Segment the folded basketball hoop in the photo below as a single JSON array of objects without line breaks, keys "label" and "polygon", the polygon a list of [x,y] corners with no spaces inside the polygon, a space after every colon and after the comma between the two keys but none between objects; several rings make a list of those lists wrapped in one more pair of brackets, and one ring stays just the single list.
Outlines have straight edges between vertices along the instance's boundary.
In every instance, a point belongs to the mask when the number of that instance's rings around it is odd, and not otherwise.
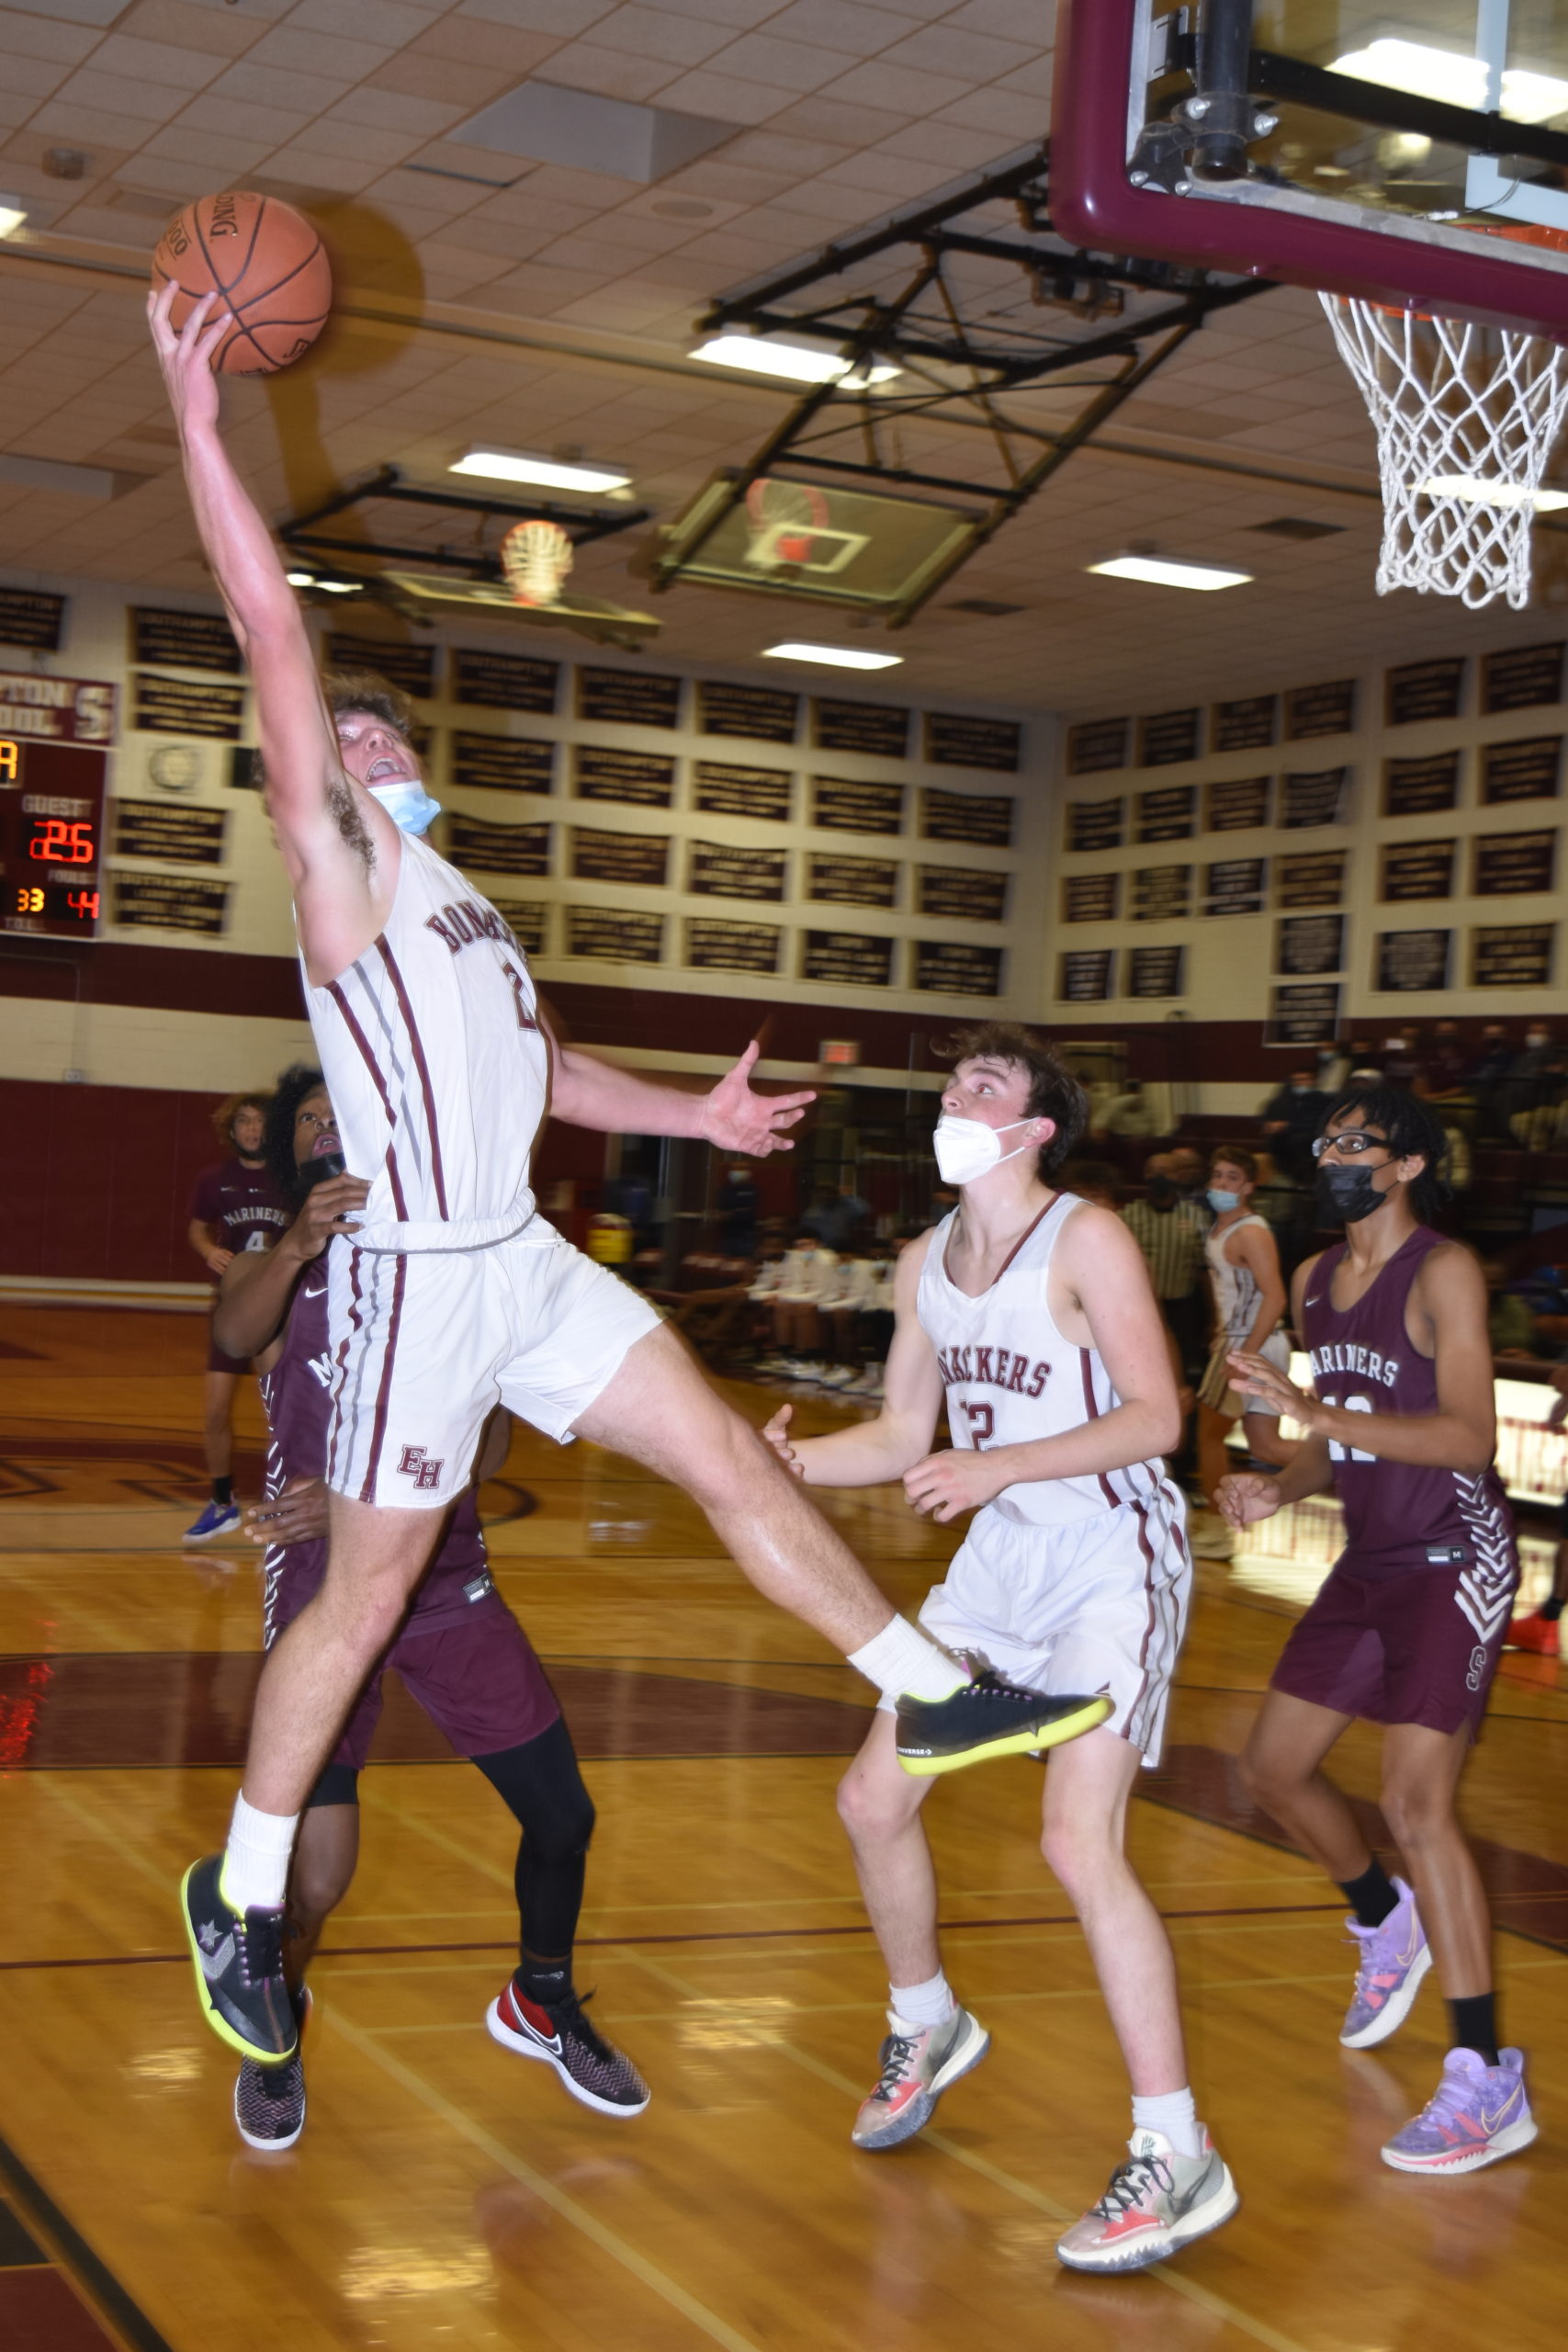
[{"label": "folded basketball hoop", "polygon": [[499,559],[514,603],[526,606],[549,606],[558,602],[564,579],[572,568],[574,558],[571,539],[563,526],[545,518],[533,518],[513,526],[502,541]]},{"label": "folded basketball hoop", "polygon": [[[1460,597],[1472,609],[1485,605],[1501,594],[1517,610],[1530,600],[1532,527],[1547,461],[1568,405],[1568,347],[1541,336],[1386,307],[1365,299],[1324,293],[1319,298],[1376,429],[1386,523],[1375,585],[1380,594],[1401,587]],[[1568,232],[1533,226],[1484,232],[1568,250]]]}]

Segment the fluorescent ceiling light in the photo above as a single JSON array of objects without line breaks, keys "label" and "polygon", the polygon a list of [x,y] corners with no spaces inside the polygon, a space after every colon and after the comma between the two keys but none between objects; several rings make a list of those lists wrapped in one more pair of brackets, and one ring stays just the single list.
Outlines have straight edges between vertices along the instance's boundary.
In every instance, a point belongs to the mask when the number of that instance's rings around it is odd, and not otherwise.
[{"label": "fluorescent ceiling light", "polygon": [[859,390],[896,378],[903,371],[886,363],[874,363],[854,373],[851,362],[825,349],[744,334],[723,334],[709,340],[688,356],[694,358],[731,368],[808,383],[836,382],[847,390]]},{"label": "fluorescent ceiling light", "polygon": [[1128,555],[1086,567],[1089,571],[1102,575],[1209,593],[1249,582],[1255,576],[1245,571],[1180,560]]},{"label": "fluorescent ceiling light", "polygon": [[26,207],[18,197],[0,194],[0,238],[10,236],[24,225],[27,218]]},{"label": "fluorescent ceiling light", "polygon": [[610,492],[627,489],[632,477],[623,469],[599,465],[563,462],[516,452],[478,447],[447,469],[453,473],[563,490],[591,492]]},{"label": "fluorescent ceiling light", "polygon": [[[1487,96],[1487,69],[1482,59],[1394,38],[1382,38],[1335,60],[1331,70],[1419,96],[1476,110],[1485,109]],[[1568,81],[1508,67],[1501,76],[1501,112],[1515,121],[1541,122],[1568,110]]]},{"label": "fluorescent ceiling light", "polygon": [[872,671],[900,665],[904,657],[880,652],[800,641],[784,641],[763,650],[766,658],[786,659],[854,670]]},{"label": "fluorescent ceiling light", "polygon": [[336,594],[363,593],[364,582],[345,582],[317,578],[311,584],[322,592]]},{"label": "fluorescent ceiling light", "polygon": [[292,571],[286,573],[286,582],[291,586],[297,588],[307,588],[315,584],[315,575],[308,571]]},{"label": "fluorescent ceiling light", "polygon": [[1468,503],[1492,505],[1500,508],[1515,508],[1532,503],[1537,512],[1555,512],[1568,506],[1568,492],[1540,489],[1533,492],[1519,484],[1487,480],[1478,476],[1459,474],[1433,477],[1420,483],[1419,490],[1427,496],[1453,498]]}]

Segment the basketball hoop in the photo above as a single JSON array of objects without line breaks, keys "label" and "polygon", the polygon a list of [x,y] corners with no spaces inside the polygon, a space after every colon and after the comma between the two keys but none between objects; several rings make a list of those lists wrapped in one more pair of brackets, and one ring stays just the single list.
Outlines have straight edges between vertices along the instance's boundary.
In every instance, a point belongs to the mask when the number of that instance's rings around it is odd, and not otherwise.
[{"label": "basketball hoop", "polygon": [[500,550],[501,565],[515,603],[526,606],[548,606],[558,603],[562,583],[573,566],[574,555],[570,535],[560,524],[536,517],[513,526],[503,537]]},{"label": "basketball hoop", "polygon": [[819,489],[763,476],[750,484],[746,496],[749,538],[746,562],[764,571],[806,564],[811,560],[818,534],[829,521],[828,501]]},{"label": "basketball hoop", "polygon": [[[1385,526],[1375,585],[1380,595],[1400,588],[1455,596],[1474,610],[1503,595],[1516,611],[1530,601],[1532,526],[1545,467],[1568,406],[1568,347],[1540,336],[1404,311],[1364,300],[1319,294],[1342,356],[1362,395],[1377,434]],[[1568,231],[1511,225],[1481,232],[1568,251]]]}]

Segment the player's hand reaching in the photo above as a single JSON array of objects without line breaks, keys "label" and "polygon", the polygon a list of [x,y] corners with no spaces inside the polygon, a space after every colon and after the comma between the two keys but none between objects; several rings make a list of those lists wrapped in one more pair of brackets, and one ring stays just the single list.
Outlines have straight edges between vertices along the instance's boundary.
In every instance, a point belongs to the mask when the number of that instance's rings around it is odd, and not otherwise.
[{"label": "player's hand reaching", "polygon": [[281,1245],[303,1264],[317,1258],[335,1235],[351,1236],[359,1229],[355,1213],[364,1208],[370,1188],[368,1182],[347,1174],[324,1181],[311,1189]]},{"label": "player's hand reaching", "polygon": [[705,1097],[700,1131],[703,1138],[718,1148],[750,1157],[763,1157],[773,1151],[794,1148],[783,1131],[795,1125],[816,1095],[809,1090],[787,1095],[761,1096],[751,1090],[750,1074],[760,1055],[760,1043],[754,1039],[735,1064]]},{"label": "player's hand reaching", "polygon": [[197,301],[179,332],[173,327],[170,313],[180,288],[172,279],[148,298],[147,315],[170,403],[182,434],[190,428],[217,427],[220,412],[220,393],[212,360],[233,320],[214,293]]},{"label": "player's hand reaching", "polygon": [[290,1480],[277,1497],[245,1510],[243,1525],[246,1538],[255,1544],[286,1546],[326,1538],[328,1532],[328,1491],[322,1478]]},{"label": "player's hand reaching", "polygon": [[1287,1416],[1310,1430],[1316,1400],[1297,1386],[1263,1355],[1237,1351],[1226,1355],[1233,1385],[1250,1403],[1254,1400],[1267,1410]]},{"label": "player's hand reaching", "polygon": [[1010,1480],[998,1457],[967,1449],[949,1449],[929,1454],[904,1476],[906,1497],[916,1510],[935,1521],[943,1523],[994,1498]]},{"label": "player's hand reaching", "polygon": [[804,1466],[787,1438],[787,1427],[793,1416],[793,1407],[786,1402],[779,1408],[762,1429],[761,1434],[786,1467],[798,1476],[805,1477]]},{"label": "player's hand reaching", "polygon": [[1279,1480],[1256,1473],[1235,1473],[1222,1477],[1213,1498],[1219,1513],[1232,1528],[1239,1531],[1273,1514],[1280,1507],[1281,1498]]}]

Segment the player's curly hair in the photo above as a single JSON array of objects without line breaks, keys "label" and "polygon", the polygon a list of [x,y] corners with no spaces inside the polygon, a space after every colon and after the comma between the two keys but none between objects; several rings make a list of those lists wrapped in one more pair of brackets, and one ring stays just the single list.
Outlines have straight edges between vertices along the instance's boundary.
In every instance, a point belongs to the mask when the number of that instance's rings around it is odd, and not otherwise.
[{"label": "player's curly hair", "polygon": [[263,1148],[268,1170],[281,1193],[291,1199],[300,1196],[302,1188],[295,1155],[294,1130],[299,1105],[306,1096],[325,1083],[321,1069],[296,1063],[281,1073],[266,1108]]},{"label": "player's curly hair", "polygon": [[[375,671],[359,672],[336,671],[324,673],[321,680],[322,692],[333,719],[350,711],[364,711],[396,730],[413,747],[419,720],[411,698]],[[266,787],[265,767],[259,748],[251,754],[251,782],[254,788],[264,793]]]},{"label": "player's curly hair", "polygon": [[396,730],[412,745],[415,739],[417,718],[411,699],[378,673],[369,670],[359,672],[331,672],[324,674],[321,683],[328,707],[334,718],[353,710],[367,713]]},{"label": "player's curly hair", "polygon": [[227,1151],[234,1149],[233,1125],[242,1110],[255,1109],[265,1118],[268,1109],[269,1098],[265,1091],[236,1091],[225,1097],[211,1113],[212,1128],[220,1147]]},{"label": "player's curly hair", "polygon": [[1396,1158],[1421,1156],[1426,1164],[1410,1186],[1410,1205],[1419,1222],[1431,1223],[1451,1198],[1451,1189],[1437,1173],[1449,1150],[1448,1137],[1439,1120],[1425,1103],[1403,1087],[1382,1080],[1346,1087],[1328,1104],[1318,1132],[1325,1136],[1331,1124],[1359,1111],[1361,1125],[1383,1135]]},{"label": "player's curly hair", "polygon": [[992,1020],[964,1025],[943,1038],[931,1040],[932,1057],[953,1069],[967,1059],[989,1057],[1022,1069],[1031,1080],[1025,1108],[1027,1117],[1050,1117],[1055,1124],[1055,1134],[1041,1148],[1038,1165],[1041,1178],[1052,1179],[1071,1155],[1087,1129],[1089,1102],[1083,1087],[1046,1041],[1018,1023]]}]

